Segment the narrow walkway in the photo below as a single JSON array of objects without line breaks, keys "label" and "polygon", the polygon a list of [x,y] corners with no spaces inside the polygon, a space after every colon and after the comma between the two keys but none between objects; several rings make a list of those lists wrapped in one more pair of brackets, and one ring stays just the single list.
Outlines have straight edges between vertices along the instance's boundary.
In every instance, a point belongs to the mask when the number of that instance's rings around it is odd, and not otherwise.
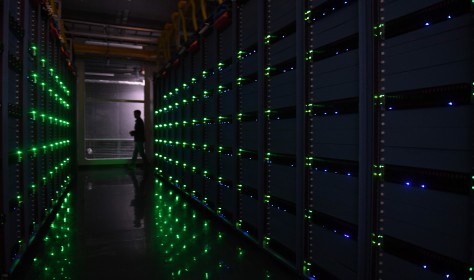
[{"label": "narrow walkway", "polygon": [[299,279],[293,272],[222,222],[217,220],[208,213],[190,201],[176,190],[164,185],[149,174],[140,170],[129,172],[120,168],[100,168],[92,170],[80,172],[76,188],[68,195],[42,244],[31,268],[23,279],[201,279]]}]

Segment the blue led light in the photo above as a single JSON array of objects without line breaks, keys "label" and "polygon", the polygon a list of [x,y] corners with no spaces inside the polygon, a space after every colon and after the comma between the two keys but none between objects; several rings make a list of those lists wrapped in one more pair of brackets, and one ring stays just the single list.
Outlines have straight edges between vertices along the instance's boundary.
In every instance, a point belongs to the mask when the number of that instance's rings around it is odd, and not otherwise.
[{"label": "blue led light", "polygon": [[452,18],[449,14],[448,17],[448,19],[451,19]]},{"label": "blue led light", "polygon": [[451,102],[448,102],[449,107],[450,106],[453,106],[454,103],[450,101]]},{"label": "blue led light", "polygon": [[427,269],[427,265],[423,265],[423,268],[426,269]]},{"label": "blue led light", "polygon": [[422,183],[421,188],[425,188],[425,185],[423,184]]},{"label": "blue led light", "polygon": [[428,26],[431,24],[428,22],[427,22],[423,25]]},{"label": "blue led light", "polygon": [[408,188],[410,186],[410,182],[405,182],[405,184]]}]

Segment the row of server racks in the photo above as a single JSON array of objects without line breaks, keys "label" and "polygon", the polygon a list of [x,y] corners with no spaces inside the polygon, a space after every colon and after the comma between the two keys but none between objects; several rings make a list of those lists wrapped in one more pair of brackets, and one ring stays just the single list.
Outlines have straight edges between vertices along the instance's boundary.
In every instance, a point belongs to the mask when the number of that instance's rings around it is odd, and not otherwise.
[{"label": "row of server racks", "polygon": [[474,74],[473,67],[473,2],[464,0],[385,1],[329,0],[324,1],[251,0],[247,1],[225,1],[202,32],[184,47],[155,77],[154,143],[157,174],[179,189],[304,277],[312,279],[473,279],[473,196],[474,192],[473,127]]},{"label": "row of server racks", "polygon": [[0,26],[0,70],[1,112],[0,135],[1,158],[0,177],[1,181],[0,198],[0,267],[3,279],[9,277],[23,260],[34,242],[41,236],[40,232],[48,222],[72,181],[71,174],[73,137],[75,76],[71,61],[71,57],[61,32],[55,1],[2,0],[0,4],[1,21]]}]

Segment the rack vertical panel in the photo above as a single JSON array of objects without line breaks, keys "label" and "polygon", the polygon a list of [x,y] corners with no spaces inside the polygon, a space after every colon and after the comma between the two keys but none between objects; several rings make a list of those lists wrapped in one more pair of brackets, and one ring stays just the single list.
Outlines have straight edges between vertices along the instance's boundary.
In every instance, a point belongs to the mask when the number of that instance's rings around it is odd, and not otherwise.
[{"label": "rack vertical panel", "polygon": [[[8,31],[4,29],[6,29],[8,25],[4,16],[6,8],[7,7],[5,1],[0,1],[0,12],[2,16],[0,23],[0,77],[4,77],[6,70],[7,64],[5,63],[6,59],[6,56],[4,51],[5,47],[5,35]],[[6,142],[4,139],[4,126],[3,121],[6,117],[6,112],[4,106],[6,99],[3,94],[6,90],[5,88],[6,84],[1,78],[0,81],[0,89],[1,93],[0,102],[0,120],[1,118],[0,127],[0,147],[2,156],[0,158],[1,162],[1,166],[4,167],[6,159],[3,155],[5,155],[6,149]],[[0,248],[2,248],[0,252],[0,262],[2,265],[0,269],[3,271],[6,260],[5,255],[5,214],[4,208],[6,204],[4,197],[5,197],[3,189],[0,192]],[[2,167],[1,169],[0,167],[0,185],[3,186],[6,184],[6,175]]]},{"label": "rack vertical panel", "polygon": [[265,209],[267,207],[269,226],[265,244],[268,249],[292,266],[296,265],[296,242],[300,239],[296,235],[297,230],[296,205],[296,188],[301,186],[295,186],[297,173],[296,162],[296,146],[297,140],[296,127],[296,41],[296,2],[290,1],[269,1],[267,5],[268,14],[264,39],[264,55],[266,59],[264,67],[265,94],[267,99],[263,108],[264,112],[263,116],[267,125],[266,137],[267,141],[262,162],[266,164],[268,187],[264,194]]},{"label": "rack vertical panel", "polygon": [[393,280],[401,271],[419,278],[440,279],[445,278],[472,279],[473,242],[472,235],[472,189],[470,184],[473,162],[472,127],[473,106],[472,101],[473,57],[472,48],[473,28],[472,5],[469,1],[426,1],[422,3],[385,3],[382,23],[380,30],[383,63],[380,73],[381,88],[377,98],[382,109],[380,123],[383,134],[383,163],[378,167],[383,177],[382,194],[383,212],[380,236],[382,237],[381,260],[383,264],[379,268]]},{"label": "rack vertical panel", "polygon": [[250,1],[239,6],[240,19],[239,17],[239,53],[237,54],[238,60],[237,64],[239,69],[239,94],[240,98],[239,107],[241,111],[238,119],[239,123],[239,144],[237,156],[239,157],[240,164],[239,169],[240,181],[238,182],[240,211],[240,218],[237,222],[236,227],[247,235],[255,239],[258,238],[259,219],[258,217],[259,209],[257,202],[259,198],[258,189],[258,183],[260,172],[255,174],[258,169],[258,156],[257,152],[258,148],[258,133],[257,128],[258,124],[259,90],[258,80],[260,67],[258,66],[260,54],[259,55],[258,39],[260,35],[257,27],[262,26],[258,21],[259,16],[258,1]]},{"label": "rack vertical panel", "polygon": [[5,277],[13,272],[29,247],[36,240],[38,231],[44,226],[48,218],[59,203],[71,181],[71,156],[72,126],[74,114],[72,108],[74,97],[75,78],[71,59],[62,33],[56,5],[51,3],[40,3],[36,1],[2,1],[2,76],[2,131],[1,135],[2,163],[1,213],[2,217],[1,228],[1,272]]},{"label": "rack vertical panel", "polygon": [[224,1],[202,30],[186,48],[161,69],[156,78],[156,116],[157,174],[198,202],[300,275],[310,279],[401,279],[414,276],[418,279],[471,279],[473,271],[472,131],[473,101],[472,4],[467,1],[361,1],[337,0],[319,1],[249,0],[245,1]]},{"label": "rack vertical panel", "polygon": [[357,263],[358,185],[357,174],[358,170],[359,134],[359,88],[358,19],[359,13],[357,1],[328,1],[321,4],[314,3],[307,12],[306,20],[310,33],[308,41],[307,55],[311,92],[309,101],[306,105],[306,112],[309,116],[311,138],[309,142],[312,147],[307,156],[307,164],[310,168],[310,182],[313,186],[311,197],[313,202],[309,208],[308,217],[311,221],[312,229],[310,236],[312,243],[311,263],[308,275],[316,277],[320,275],[327,278],[353,279],[357,278]]}]

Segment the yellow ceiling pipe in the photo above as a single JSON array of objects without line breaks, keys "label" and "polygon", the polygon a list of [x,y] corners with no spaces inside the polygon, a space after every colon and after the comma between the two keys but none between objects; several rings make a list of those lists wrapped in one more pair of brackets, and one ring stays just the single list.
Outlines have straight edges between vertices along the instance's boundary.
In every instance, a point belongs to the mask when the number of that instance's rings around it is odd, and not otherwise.
[{"label": "yellow ceiling pipe", "polygon": [[223,2],[223,0],[218,0],[218,4],[221,5]]},{"label": "yellow ceiling pipe", "polygon": [[[194,30],[196,32],[199,28],[197,18],[197,1],[199,1],[203,21],[206,21],[208,17],[207,14],[206,4],[206,0],[180,0],[178,3],[178,12],[173,12],[170,19],[170,23],[166,24],[162,33],[158,41],[159,52],[163,52],[164,57],[167,59],[171,59],[171,52],[172,40],[175,40],[176,49],[181,49],[180,34],[180,28],[179,26],[181,18],[182,29],[184,41],[187,41],[188,37],[186,21],[186,16],[191,17]],[[223,3],[223,0],[219,0],[219,3]]]},{"label": "yellow ceiling pipe", "polygon": [[184,42],[187,42],[187,34],[186,19],[183,11],[186,7],[186,1],[179,1],[178,6],[178,8],[179,14],[181,18],[181,22],[183,34]]},{"label": "yellow ceiling pipe", "polygon": [[191,7],[192,19],[194,30],[195,31],[197,31],[198,27],[196,15],[196,7],[195,0],[190,0],[189,3]]},{"label": "yellow ceiling pipe", "polygon": [[170,49],[170,44],[173,34],[173,25],[170,23],[166,23],[164,27],[158,42],[158,51],[162,53],[163,58],[167,60],[171,58]]},{"label": "yellow ceiling pipe", "polygon": [[208,20],[207,19],[206,4],[206,0],[202,0],[200,1],[201,7],[201,11],[203,18],[204,21]]},{"label": "yellow ceiling pipe", "polygon": [[173,26],[173,30],[175,34],[175,40],[176,48],[178,49],[180,45],[179,34],[178,20],[179,14],[178,12],[174,12],[171,17]]}]

